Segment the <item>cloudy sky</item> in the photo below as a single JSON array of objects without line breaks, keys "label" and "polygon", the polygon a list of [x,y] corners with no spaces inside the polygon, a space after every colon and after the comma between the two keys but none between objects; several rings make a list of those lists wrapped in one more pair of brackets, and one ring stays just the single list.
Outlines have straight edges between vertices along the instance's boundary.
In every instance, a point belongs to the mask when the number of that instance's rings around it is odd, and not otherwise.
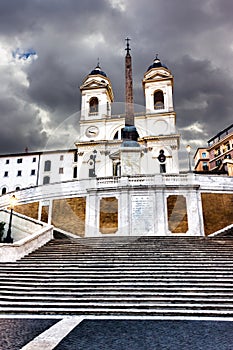
[{"label": "cloudy sky", "polygon": [[[190,143],[193,148],[206,145],[206,141],[220,130],[233,123],[233,19],[233,0],[39,0],[0,0],[0,115],[1,119],[0,136],[0,153],[23,152],[26,146],[31,150],[43,150],[58,130],[64,129],[64,144],[62,148],[66,148],[66,135],[77,131],[77,119],[72,117],[80,108],[80,97],[79,86],[87,74],[96,66],[99,56],[101,68],[106,72],[112,83],[116,102],[124,102],[124,73],[125,37],[130,36],[132,49],[134,85],[134,101],[138,104],[144,104],[144,99],[141,82],[143,75],[158,52],[161,61],[172,71],[175,79],[174,96],[177,115],[177,126],[182,135],[182,143]],[[73,123],[67,126],[67,120]]]}]

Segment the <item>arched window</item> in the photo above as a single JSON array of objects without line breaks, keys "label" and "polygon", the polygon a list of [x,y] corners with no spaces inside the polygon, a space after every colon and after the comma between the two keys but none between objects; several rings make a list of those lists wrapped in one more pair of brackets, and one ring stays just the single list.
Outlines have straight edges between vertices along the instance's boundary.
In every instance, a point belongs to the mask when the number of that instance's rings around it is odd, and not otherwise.
[{"label": "arched window", "polygon": [[44,166],[44,171],[50,171],[51,169],[51,161],[50,160],[46,160]]},{"label": "arched window", "polygon": [[93,97],[90,99],[89,106],[89,113],[98,113],[98,106],[99,104],[98,99],[97,97]]},{"label": "arched window", "polygon": [[162,91],[161,90],[157,90],[159,91],[154,92],[154,109],[157,110],[164,109],[164,96]]},{"label": "arched window", "polygon": [[116,132],[113,137],[114,140],[122,139],[123,137],[123,129],[125,128],[122,128]]},{"label": "arched window", "polygon": [[2,195],[6,194],[7,190],[6,186],[5,188],[4,186],[2,189]]},{"label": "arched window", "polygon": [[44,184],[49,184],[50,182],[50,177],[49,176],[45,176],[43,179],[43,184],[46,185]]},{"label": "arched window", "polygon": [[18,185],[15,190],[18,191],[20,190],[20,187]]}]

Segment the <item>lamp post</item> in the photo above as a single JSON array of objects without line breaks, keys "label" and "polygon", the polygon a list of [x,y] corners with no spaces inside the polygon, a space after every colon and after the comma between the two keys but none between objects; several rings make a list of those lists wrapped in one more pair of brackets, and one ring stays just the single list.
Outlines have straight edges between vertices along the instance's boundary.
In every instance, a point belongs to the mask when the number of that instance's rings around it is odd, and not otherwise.
[{"label": "lamp post", "polygon": [[13,243],[13,238],[11,236],[11,232],[12,220],[13,210],[15,205],[17,201],[16,197],[15,196],[14,194],[10,199],[10,215],[9,224],[7,232],[7,235],[4,240],[4,243]]},{"label": "lamp post", "polygon": [[186,149],[188,153],[189,168],[189,172],[193,171],[191,169],[191,153],[190,155],[191,151],[191,147],[192,146],[188,145],[187,144]]}]

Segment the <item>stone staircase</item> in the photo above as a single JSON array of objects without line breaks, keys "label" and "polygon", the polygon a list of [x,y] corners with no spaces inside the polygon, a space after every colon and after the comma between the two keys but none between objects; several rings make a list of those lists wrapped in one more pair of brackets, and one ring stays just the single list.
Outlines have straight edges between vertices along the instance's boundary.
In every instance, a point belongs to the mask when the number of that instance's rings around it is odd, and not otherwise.
[{"label": "stone staircase", "polygon": [[233,237],[214,238],[176,237],[135,237],[71,238],[63,236],[57,236],[52,241],[16,263],[2,263],[0,270],[0,315],[10,314],[85,315],[120,315],[143,316],[194,316],[233,317]]}]

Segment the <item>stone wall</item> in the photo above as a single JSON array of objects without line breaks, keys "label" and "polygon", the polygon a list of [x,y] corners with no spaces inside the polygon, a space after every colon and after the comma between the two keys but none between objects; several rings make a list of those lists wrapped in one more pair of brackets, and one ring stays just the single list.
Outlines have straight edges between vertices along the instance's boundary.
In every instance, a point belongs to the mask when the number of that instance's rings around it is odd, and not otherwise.
[{"label": "stone wall", "polygon": [[52,213],[52,223],[55,227],[72,233],[79,236],[85,236],[85,226],[86,204],[86,197],[77,197],[75,198],[71,198],[59,199],[53,200]]},{"label": "stone wall", "polygon": [[206,193],[202,193],[201,197],[202,199],[203,214],[204,222],[205,235],[211,234],[233,223],[233,194]]},{"label": "stone wall", "polygon": [[44,221],[42,222],[48,223],[49,210],[49,206],[42,206],[41,211],[41,221]]},{"label": "stone wall", "polygon": [[116,233],[118,229],[118,202],[117,198],[113,197],[105,197],[107,198],[102,198],[100,201],[100,227],[99,229],[101,233],[106,234],[112,233]]},{"label": "stone wall", "polygon": [[17,205],[14,207],[14,211],[16,211],[16,212],[24,215],[34,219],[37,220],[38,218],[38,216],[39,202],[34,202],[30,203]]},{"label": "stone wall", "polygon": [[188,225],[187,210],[186,199],[184,196],[180,195],[170,195],[167,199],[168,224],[168,226],[169,230],[173,233],[186,233],[188,230]]}]

